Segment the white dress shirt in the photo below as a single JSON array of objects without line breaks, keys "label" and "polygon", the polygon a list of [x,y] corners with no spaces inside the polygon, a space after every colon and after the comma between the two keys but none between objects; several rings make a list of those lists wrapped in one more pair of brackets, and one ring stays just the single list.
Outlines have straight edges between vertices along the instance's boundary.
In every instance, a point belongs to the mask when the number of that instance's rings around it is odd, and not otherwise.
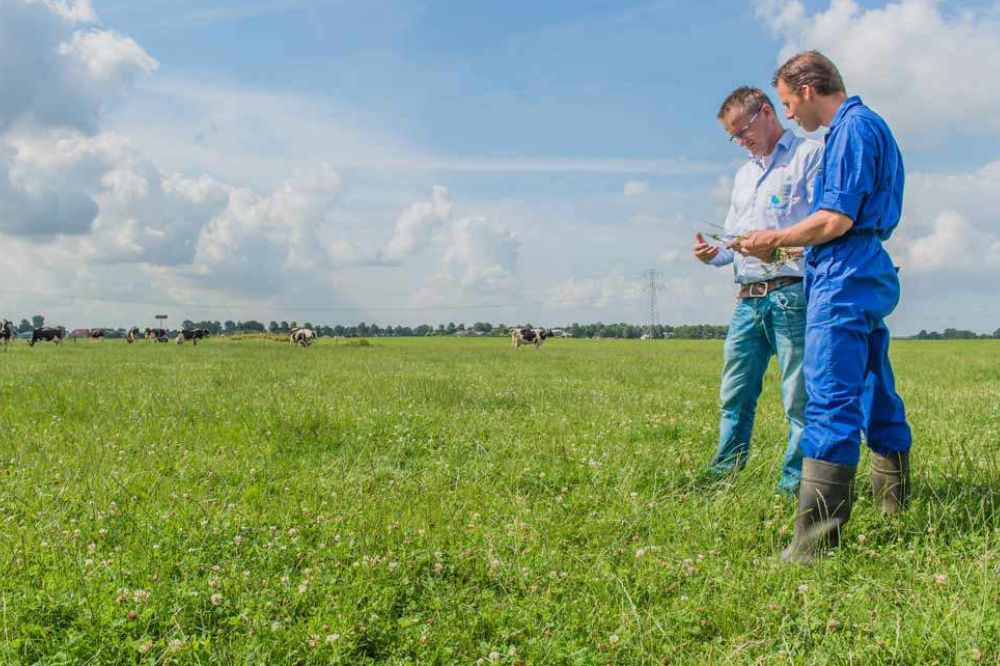
[{"label": "white dress shirt", "polygon": [[[815,177],[822,160],[823,144],[797,136],[786,129],[771,155],[761,157],[753,156],[736,172],[730,207],[724,224],[725,232],[723,236],[727,240],[749,231],[784,228],[798,223],[810,214]],[[746,283],[764,280],[779,276],[802,276],[802,260],[775,265],[769,265],[754,257],[746,257],[723,247],[710,263],[716,267],[734,263],[735,282]]]}]

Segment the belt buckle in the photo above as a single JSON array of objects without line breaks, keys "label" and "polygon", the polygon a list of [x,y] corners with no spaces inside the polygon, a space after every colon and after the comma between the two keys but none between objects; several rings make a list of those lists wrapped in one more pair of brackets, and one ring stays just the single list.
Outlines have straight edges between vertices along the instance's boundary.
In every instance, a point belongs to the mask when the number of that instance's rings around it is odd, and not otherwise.
[{"label": "belt buckle", "polygon": [[769,285],[767,281],[760,281],[758,282],[753,282],[749,284],[749,297],[765,297],[769,290]]}]

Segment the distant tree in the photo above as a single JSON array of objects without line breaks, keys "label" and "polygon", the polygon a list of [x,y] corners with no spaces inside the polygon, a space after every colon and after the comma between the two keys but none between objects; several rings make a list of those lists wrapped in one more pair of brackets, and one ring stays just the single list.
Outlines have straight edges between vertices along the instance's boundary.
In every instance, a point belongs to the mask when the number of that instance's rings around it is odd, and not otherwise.
[{"label": "distant tree", "polygon": [[28,332],[32,330],[32,324],[26,319],[22,319],[20,323],[17,328],[19,333],[23,333]]},{"label": "distant tree", "polygon": [[45,320],[44,316],[40,315],[34,315],[32,318],[32,328],[40,328],[44,326]]},{"label": "distant tree", "polygon": [[946,328],[941,336],[945,339],[976,339],[978,336],[974,331],[950,328]]},{"label": "distant tree", "polygon": [[271,333],[278,333],[280,329],[278,323],[275,321],[270,321],[268,327],[268,331]]},{"label": "distant tree", "polygon": [[265,332],[265,326],[261,322],[254,320],[250,320],[241,323],[241,330],[249,332]]},{"label": "distant tree", "polygon": [[283,332],[287,332],[290,330],[288,322],[283,320],[280,324],[280,330]]},{"label": "distant tree", "polygon": [[196,328],[195,323],[194,321],[188,319],[184,319],[182,323],[182,328],[185,329],[192,329]]},{"label": "distant tree", "polygon": [[309,329],[315,330],[315,328],[311,322],[305,322],[303,325],[304,328]]},{"label": "distant tree", "polygon": [[231,333],[235,332],[237,326],[235,322],[231,320],[227,320],[224,324],[224,331],[227,333]]},{"label": "distant tree", "polygon": [[1000,339],[1000,328],[996,329],[991,337],[996,338]]}]

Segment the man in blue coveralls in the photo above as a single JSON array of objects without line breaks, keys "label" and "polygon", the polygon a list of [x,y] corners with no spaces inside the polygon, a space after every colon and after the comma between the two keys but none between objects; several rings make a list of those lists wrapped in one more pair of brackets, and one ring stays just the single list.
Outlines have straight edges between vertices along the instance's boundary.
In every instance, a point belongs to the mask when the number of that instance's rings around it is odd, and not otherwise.
[{"label": "man in blue coveralls", "polygon": [[[719,267],[732,264],[738,299],[726,336],[720,393],[721,413],[717,450],[709,466],[709,476],[718,476],[743,467],[748,457],[756,407],[762,388],[762,381],[772,355],[776,355],[781,375],[782,397],[789,428],[778,491],[790,495],[797,494],[801,476],[802,455],[799,445],[805,422],[806,394],[802,366],[804,353],[806,312],[801,258],[771,265],[753,257],[744,257],[730,249],[708,243],[699,232],[692,252],[703,263]],[[729,210],[723,227],[729,239],[753,230],[786,228],[800,221],[810,213],[814,181],[822,156],[823,146],[783,128],[773,104],[763,90],[743,85],[732,92],[724,101],[716,117],[732,141],[748,152],[748,159],[736,173]]]},{"label": "man in blue coveralls", "polygon": [[871,482],[883,515],[894,515],[905,506],[909,492],[911,434],[888,358],[889,333],[883,319],[893,311],[899,299],[899,282],[892,261],[882,246],[899,223],[905,174],[900,151],[886,123],[856,96],[848,97],[836,65],[815,50],[795,55],[777,70],[773,82],[789,118],[793,118],[809,133],[823,125],[829,127],[823,161],[816,182],[812,215],[786,229],[755,232],[731,244],[743,254],[765,258],[780,247],[806,246],[805,286],[807,313],[804,371],[807,391],[806,424],[801,443],[804,459],[797,520],[792,542],[781,555],[784,560],[807,562],[820,550],[839,546],[840,530],[850,517],[862,433],[872,454]]}]

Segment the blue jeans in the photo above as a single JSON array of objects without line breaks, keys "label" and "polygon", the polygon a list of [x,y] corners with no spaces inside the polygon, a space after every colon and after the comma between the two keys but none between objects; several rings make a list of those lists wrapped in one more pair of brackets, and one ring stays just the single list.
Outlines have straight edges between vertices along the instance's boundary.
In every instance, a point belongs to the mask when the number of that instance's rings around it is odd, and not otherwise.
[{"label": "blue jeans", "polygon": [[720,394],[721,414],[718,450],[709,468],[716,473],[724,473],[736,468],[742,469],[748,456],[757,402],[762,388],[762,381],[772,354],[776,354],[782,379],[781,387],[784,407],[789,427],[789,434],[778,489],[785,492],[795,493],[801,480],[802,453],[799,445],[805,424],[806,391],[802,368],[805,346],[806,302],[803,285],[799,282],[774,290],[764,297],[740,299],[731,320],[724,348],[724,364]]}]

